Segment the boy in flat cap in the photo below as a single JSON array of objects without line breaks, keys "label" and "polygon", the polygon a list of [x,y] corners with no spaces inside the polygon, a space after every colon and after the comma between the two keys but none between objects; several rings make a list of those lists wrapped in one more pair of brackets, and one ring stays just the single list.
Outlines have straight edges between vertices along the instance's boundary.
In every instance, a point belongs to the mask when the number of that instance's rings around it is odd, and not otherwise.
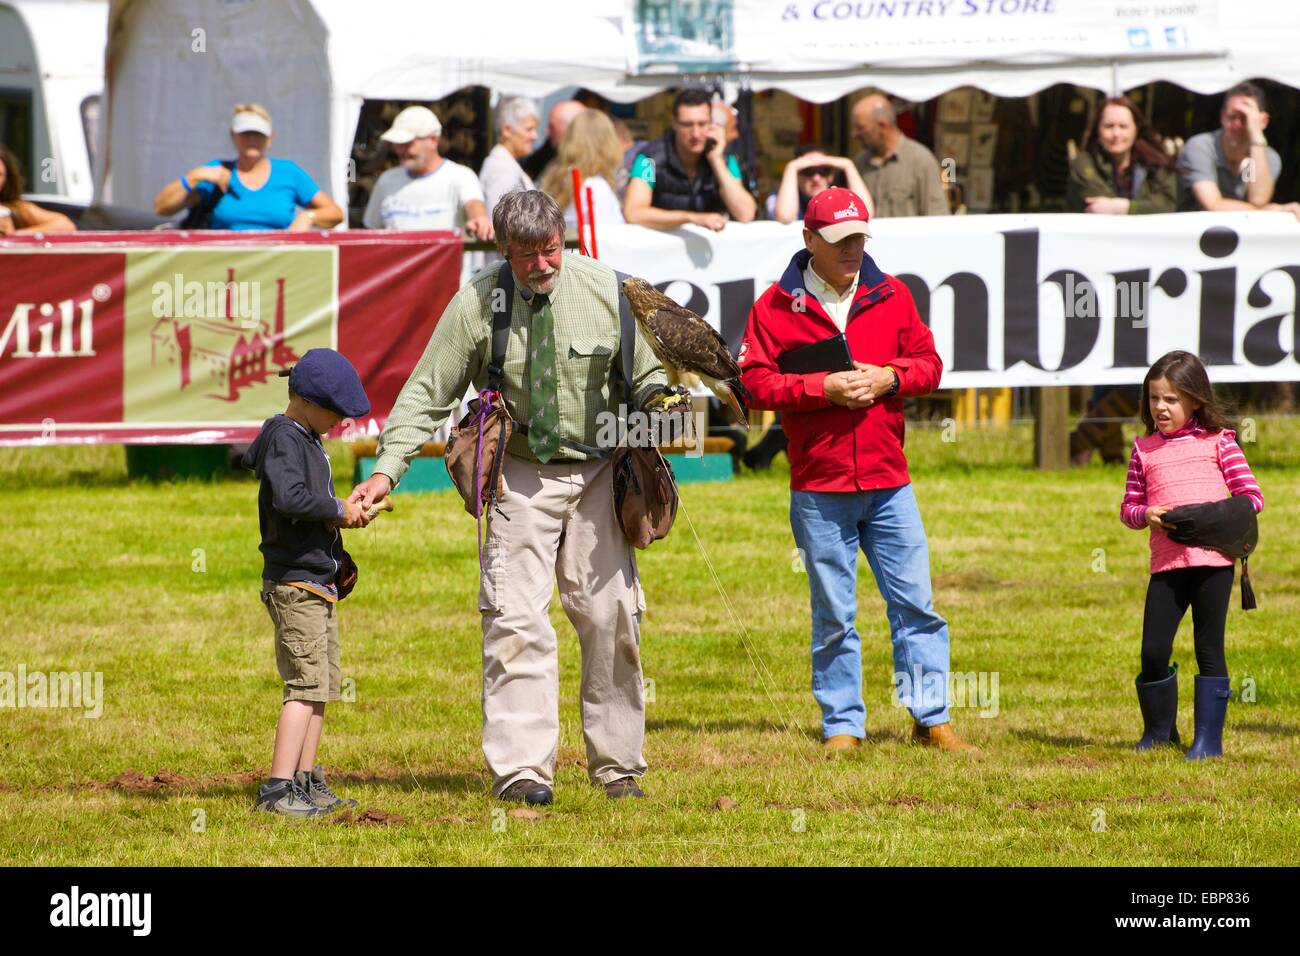
[{"label": "boy in flat cap", "polygon": [[339,569],[347,563],[339,529],[363,527],[368,521],[360,505],[334,497],[331,464],[320,437],[344,419],[367,415],[371,407],[356,371],[346,358],[332,349],[310,349],[289,372],[289,403],[285,412],[269,418],[241,461],[261,479],[258,507],[264,565],[261,598],[273,622],[276,662],[284,683],[283,704],[277,725],[270,779],[259,788],[254,809],[307,818],[357,803],[336,796],[315,760],[323,726],[325,703],[340,698],[341,673],[336,608],[342,583],[345,597],[350,584]]}]

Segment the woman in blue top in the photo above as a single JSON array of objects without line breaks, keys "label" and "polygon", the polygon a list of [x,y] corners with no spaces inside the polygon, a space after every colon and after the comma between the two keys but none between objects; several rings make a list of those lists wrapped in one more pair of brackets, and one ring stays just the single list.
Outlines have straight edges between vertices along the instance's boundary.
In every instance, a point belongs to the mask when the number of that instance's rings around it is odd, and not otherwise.
[{"label": "woman in blue top", "polygon": [[165,186],[154,199],[155,212],[166,217],[217,197],[209,215],[207,228],[243,231],[272,230],[304,231],[315,228],[332,228],[343,221],[343,212],[295,161],[269,158],[267,153],[272,140],[271,116],[260,104],[240,104],[235,107],[230,134],[238,155],[235,161],[213,160],[192,170]]}]

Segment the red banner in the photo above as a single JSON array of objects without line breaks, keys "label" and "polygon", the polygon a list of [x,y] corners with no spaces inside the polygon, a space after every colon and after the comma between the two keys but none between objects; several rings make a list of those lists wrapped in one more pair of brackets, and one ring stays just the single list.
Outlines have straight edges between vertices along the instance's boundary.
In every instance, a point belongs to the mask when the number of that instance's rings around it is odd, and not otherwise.
[{"label": "red banner", "polygon": [[285,408],[287,383],[277,375],[312,347],[335,347],[356,365],[373,407],[365,421],[344,422],[333,435],[377,434],[443,310],[459,286],[463,246],[455,233],[223,233],[133,232],[0,239],[0,445],[95,443],[218,443],[251,441],[265,418]]}]

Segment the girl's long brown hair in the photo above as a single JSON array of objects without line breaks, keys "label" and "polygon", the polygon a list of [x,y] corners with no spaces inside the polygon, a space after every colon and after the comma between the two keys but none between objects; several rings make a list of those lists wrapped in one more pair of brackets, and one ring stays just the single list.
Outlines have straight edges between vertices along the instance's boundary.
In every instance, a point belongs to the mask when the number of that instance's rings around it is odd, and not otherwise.
[{"label": "girl's long brown hair", "polygon": [[1196,355],[1182,350],[1175,350],[1165,354],[1154,363],[1144,378],[1141,389],[1140,414],[1148,436],[1156,432],[1156,428],[1150,407],[1150,383],[1163,377],[1177,390],[1200,403],[1200,407],[1191,414],[1206,429],[1213,432],[1236,427],[1225,404],[1215,394],[1204,365]]},{"label": "girl's long brown hair", "polygon": [[605,178],[611,186],[615,188],[617,172],[622,163],[623,155],[614,127],[608,116],[599,110],[587,109],[574,117],[558,147],[556,158],[543,175],[539,188],[554,198],[563,211],[573,199],[571,168],[577,166],[583,180],[598,176]]},{"label": "girl's long brown hair", "polygon": [[25,189],[25,183],[17,156],[6,146],[0,143],[0,161],[5,169],[5,183],[0,189],[0,203],[8,206],[20,202]]}]

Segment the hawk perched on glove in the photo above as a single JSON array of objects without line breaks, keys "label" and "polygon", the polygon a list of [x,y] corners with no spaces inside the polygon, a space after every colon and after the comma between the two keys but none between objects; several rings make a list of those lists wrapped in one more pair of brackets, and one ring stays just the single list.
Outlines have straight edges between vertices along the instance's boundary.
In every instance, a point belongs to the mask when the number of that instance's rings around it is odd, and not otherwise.
[{"label": "hawk perched on glove", "polygon": [[[641,331],[662,364],[697,375],[721,402],[730,408],[740,423],[748,428],[746,403],[751,397],[740,381],[741,371],[722,337],[697,314],[679,305],[643,279],[630,277],[623,281],[622,287]],[[665,401],[674,403],[671,397]]]}]

